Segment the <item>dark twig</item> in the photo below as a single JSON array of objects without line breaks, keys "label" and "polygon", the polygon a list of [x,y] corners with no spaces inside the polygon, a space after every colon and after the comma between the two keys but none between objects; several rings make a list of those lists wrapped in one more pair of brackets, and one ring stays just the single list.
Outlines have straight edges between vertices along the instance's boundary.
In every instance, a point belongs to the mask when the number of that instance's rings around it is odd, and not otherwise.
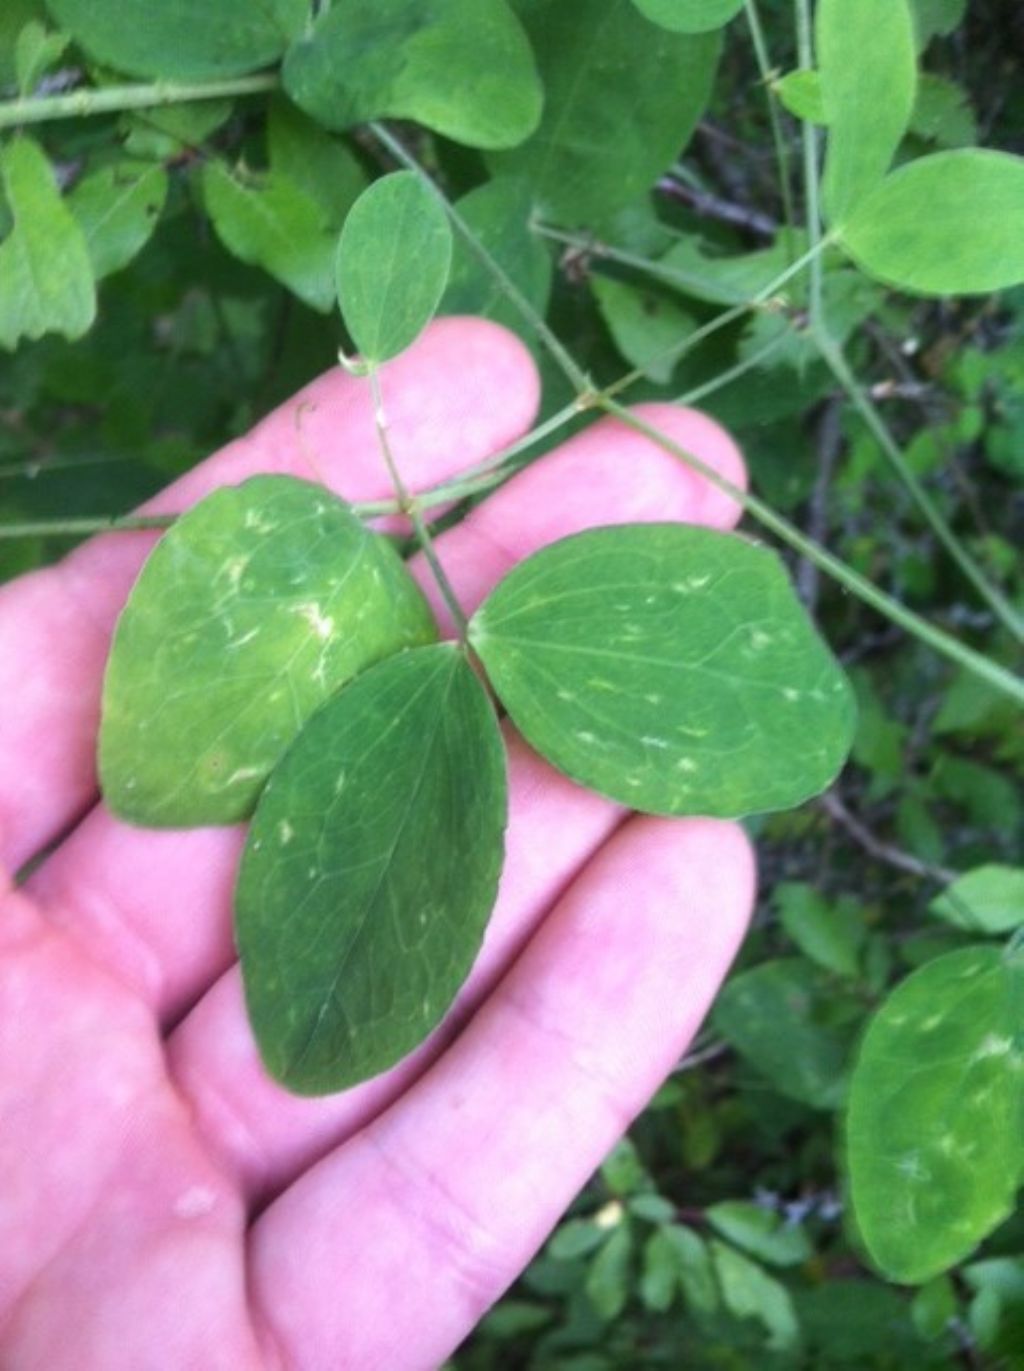
[{"label": "dark twig", "polygon": [[[817,475],[810,499],[807,531],[816,543],[826,542],[828,528],[828,503],[834,469],[842,444],[842,402],[838,399],[831,399],[825,406],[819,421],[817,438],[818,466]],[[809,609],[813,610],[817,603],[820,586],[820,569],[808,559],[802,559],[797,570],[797,585],[800,596]]]},{"label": "dark twig", "polygon": [[779,230],[779,224],[774,218],[762,212],[687,185],[671,176],[665,176],[656,184],[659,191],[685,204],[701,216],[723,222],[769,240],[774,239]]},{"label": "dark twig", "polygon": [[893,845],[882,840],[850,812],[836,791],[830,791],[819,798],[818,804],[828,816],[840,825],[859,846],[875,859],[913,876],[939,884],[946,885],[956,879],[957,873],[950,869],[929,864]]}]

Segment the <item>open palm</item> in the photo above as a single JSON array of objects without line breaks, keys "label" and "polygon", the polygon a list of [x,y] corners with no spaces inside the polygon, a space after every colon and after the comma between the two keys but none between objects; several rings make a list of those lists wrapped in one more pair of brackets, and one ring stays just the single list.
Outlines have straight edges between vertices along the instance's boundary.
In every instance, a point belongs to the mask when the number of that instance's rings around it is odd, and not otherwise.
[{"label": "open palm", "polygon": [[[527,1263],[572,1197],[671,1068],[699,1025],[732,957],[753,898],[753,864],[743,833],[733,824],[637,817],[559,777],[508,730],[510,809],[505,875],[483,951],[453,1010],[431,1040],[394,1070],[347,1093],[316,1100],[291,1098],[263,1074],[245,1019],[231,936],[231,895],[242,830],[145,831],[118,823],[95,799],[94,750],[102,672],[113,622],[154,536],[137,532],[96,539],[55,567],[12,583],[0,593],[0,851],[8,872],[53,847],[21,890],[0,891],[0,1358],[4,1371],[216,1371],[220,1368],[430,1368],[440,1363]],[[736,507],[649,442],[606,420],[524,471],[438,543],[464,607],[471,610],[511,564],[552,539],[595,524],[675,518],[729,527]],[[395,452],[408,485],[420,489],[488,456],[527,429],[537,404],[537,377],[521,345],[483,321],[444,320],[383,372]],[[364,384],[333,372],[162,495],[153,507],[178,511],[214,487],[263,470],[314,476],[353,500],[389,496]],[[659,405],[646,411],[664,430],[734,480],[742,479],[739,458],[725,434],[700,415]],[[445,623],[422,566],[412,564]]]}]

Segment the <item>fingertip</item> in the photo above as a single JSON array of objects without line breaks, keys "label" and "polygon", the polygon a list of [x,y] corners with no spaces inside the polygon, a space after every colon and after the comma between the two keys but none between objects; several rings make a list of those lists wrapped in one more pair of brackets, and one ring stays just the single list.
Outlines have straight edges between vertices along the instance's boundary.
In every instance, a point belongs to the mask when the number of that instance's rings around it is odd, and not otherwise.
[{"label": "fingertip", "polygon": [[[730,433],[709,416],[698,410],[671,404],[654,402],[635,406],[632,412],[662,432],[680,447],[697,458],[739,489],[745,491],[748,483],[746,466],[739,448]],[[679,459],[671,458],[680,470],[678,479],[685,492],[681,494],[691,512],[687,520],[714,528],[731,529],[738,523],[743,511],[740,503]]]}]

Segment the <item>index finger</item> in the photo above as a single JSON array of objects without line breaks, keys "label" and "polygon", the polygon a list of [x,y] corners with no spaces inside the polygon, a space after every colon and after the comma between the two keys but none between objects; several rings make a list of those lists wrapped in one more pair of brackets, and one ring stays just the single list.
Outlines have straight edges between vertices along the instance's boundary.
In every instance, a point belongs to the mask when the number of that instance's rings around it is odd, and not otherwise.
[{"label": "index finger", "polygon": [[[95,744],[103,669],[116,616],[157,534],[136,531],[95,537],[53,567],[23,577],[0,590],[0,697],[6,702],[0,717],[0,863],[15,869],[61,833],[95,796]],[[436,483],[500,450],[529,428],[538,404],[538,381],[529,353],[513,335],[485,320],[445,319],[435,322],[414,346],[385,368],[390,436],[402,472],[412,489]],[[256,427],[165,490],[146,508],[151,512],[180,512],[219,485],[236,483],[255,473],[275,472],[317,478],[353,501],[389,498],[393,491],[379,453],[368,389],[336,369],[319,378]]]}]

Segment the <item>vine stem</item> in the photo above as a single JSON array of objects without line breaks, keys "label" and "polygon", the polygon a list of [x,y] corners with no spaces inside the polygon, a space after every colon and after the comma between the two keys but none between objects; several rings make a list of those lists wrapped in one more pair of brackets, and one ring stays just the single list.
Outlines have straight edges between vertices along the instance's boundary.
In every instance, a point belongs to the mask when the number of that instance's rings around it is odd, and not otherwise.
[{"label": "vine stem", "polygon": [[411,495],[405,485],[391,449],[387,419],[384,409],[378,367],[373,363],[366,363],[366,376],[370,386],[378,443],[396,493],[399,509],[409,517],[419,544],[457,629],[460,641],[465,645],[468,633],[468,621],[461,607],[454,589],[438,557],[431,535],[423,518],[419,501]]},{"label": "vine stem", "polygon": [[[848,364],[842,349],[830,333],[824,305],[820,259],[811,263],[810,307],[809,312],[811,334],[824,361],[876,439],[890,467],[910,494],[925,521],[974,589],[1006,629],[1020,642],[1024,641],[1024,620],[963,545],[907,462],[900,447]],[[812,248],[821,236],[818,143],[817,129],[805,120],[803,126],[808,242]],[[813,48],[809,0],[795,0],[796,8],[799,61],[802,69],[813,68]]]},{"label": "vine stem", "polygon": [[864,602],[945,657],[966,668],[1018,702],[1024,704],[1024,680],[939,629],[881,590],[807,536],[757,497],[741,489],[652,425],[611,398],[598,397],[596,404],[636,431],[642,433],[697,472],[793,549],[812,562]]},{"label": "vine stem", "polygon": [[0,102],[0,129],[69,118],[90,116],[238,96],[274,90],[280,85],[277,73],[262,73],[243,77],[191,84],[178,84],[166,82],[112,86],[47,96],[26,97]]},{"label": "vine stem", "polygon": [[797,224],[790,180],[789,155],[786,146],[778,110],[778,103],[773,88],[775,73],[772,67],[756,0],[744,0],[745,14],[761,79],[765,87],[769,120],[775,155],[785,223],[785,237],[787,252],[791,262],[795,255],[794,232]]},{"label": "vine stem", "polygon": [[129,515],[125,516],[88,516],[67,518],[4,522],[0,523],[0,541],[47,536],[62,536],[75,537],[107,532],[122,532],[142,530],[159,530],[167,528],[177,519],[178,515]]}]

